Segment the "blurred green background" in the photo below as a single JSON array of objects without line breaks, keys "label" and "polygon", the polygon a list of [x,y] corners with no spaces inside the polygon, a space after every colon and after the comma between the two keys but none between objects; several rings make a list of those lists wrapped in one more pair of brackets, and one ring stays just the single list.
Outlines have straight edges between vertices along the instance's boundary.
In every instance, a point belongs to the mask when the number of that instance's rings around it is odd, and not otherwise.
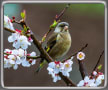
[{"label": "blurred green background", "polygon": [[[63,58],[67,57],[78,50],[82,47],[87,43],[88,43],[88,46],[84,51],[86,55],[85,61],[85,65],[87,68],[88,73],[90,74],[96,63],[102,50],[104,50],[104,5],[104,4],[99,3],[101,4],[71,4],[71,5],[65,13],[61,19],[61,21],[65,21],[69,23],[70,25],[69,29],[71,34],[72,40],[72,45],[70,50],[68,54]],[[41,37],[48,31],[49,27],[52,23],[56,14],[57,16],[63,9],[66,5],[67,4],[42,4],[36,3],[38,4],[32,3],[34,4],[5,4],[4,7],[4,14],[9,16],[10,18],[13,16],[15,16],[17,20],[20,20],[21,19],[20,14],[23,10],[26,10],[27,16],[26,20],[27,24],[35,34],[38,39],[41,40]],[[53,83],[50,75],[48,75],[48,71],[46,70],[47,64],[38,74],[34,74],[34,72],[38,65],[39,61],[40,60],[37,60],[37,64],[29,68],[25,68],[21,66],[19,66],[18,70],[8,69],[4,69],[4,85],[7,86],[66,86],[66,85],[62,80],[57,82],[58,83]],[[82,79],[79,70],[78,63],[76,59],[74,59],[73,62],[74,62],[72,71],[70,77],[73,81],[73,82],[77,83]],[[12,34],[4,30],[4,49],[8,48],[13,49],[12,44],[8,43],[7,39],[9,35],[11,35]],[[33,45],[28,47],[28,52],[35,51],[39,54],[37,48]],[[103,65],[103,67],[101,71],[104,72],[104,60],[104,56],[103,56],[100,63]],[[14,24],[14,27],[18,29],[20,29],[22,28],[18,25]]]}]

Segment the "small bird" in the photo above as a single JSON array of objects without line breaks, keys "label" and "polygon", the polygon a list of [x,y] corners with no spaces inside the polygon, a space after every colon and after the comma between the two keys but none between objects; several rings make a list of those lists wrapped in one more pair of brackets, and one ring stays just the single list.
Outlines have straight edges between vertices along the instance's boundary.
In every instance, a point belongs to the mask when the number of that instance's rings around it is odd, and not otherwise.
[{"label": "small bird", "polygon": [[[47,47],[46,45],[45,49],[50,56],[51,56],[53,60],[58,60],[65,55],[66,55],[69,50],[71,46],[71,36],[69,32],[69,28],[68,30],[69,26],[70,25],[66,22],[62,22],[58,23],[58,24],[55,29],[51,36],[49,38],[47,42]],[[40,64],[40,65],[36,71],[37,72],[39,72],[42,67],[43,67],[46,62],[46,60],[45,59],[41,59]]]}]

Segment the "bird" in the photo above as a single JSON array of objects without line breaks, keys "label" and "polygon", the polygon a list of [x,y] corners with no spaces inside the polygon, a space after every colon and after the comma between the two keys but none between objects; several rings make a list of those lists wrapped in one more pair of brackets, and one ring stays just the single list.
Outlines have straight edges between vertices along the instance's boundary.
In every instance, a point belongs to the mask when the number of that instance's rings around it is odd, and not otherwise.
[{"label": "bird", "polygon": [[[49,55],[50,55],[53,60],[55,60],[59,61],[61,57],[65,56],[69,50],[71,46],[72,41],[71,36],[69,32],[69,24],[66,22],[62,22],[58,23],[54,31],[49,38],[47,42],[47,44],[45,48],[45,49]],[[40,64],[36,71],[37,72],[39,72],[44,65],[46,63],[47,63],[45,59],[41,59],[40,62]]]}]

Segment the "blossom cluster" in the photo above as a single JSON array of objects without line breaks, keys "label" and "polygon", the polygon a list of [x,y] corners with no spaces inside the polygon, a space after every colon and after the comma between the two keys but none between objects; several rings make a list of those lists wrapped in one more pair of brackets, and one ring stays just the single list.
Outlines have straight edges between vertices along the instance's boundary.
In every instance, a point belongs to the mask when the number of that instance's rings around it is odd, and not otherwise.
[{"label": "blossom cluster", "polygon": [[[24,31],[24,30],[19,30],[17,29],[15,30],[12,23],[12,22],[11,18],[10,20],[8,16],[4,16],[4,27],[5,27],[12,30],[16,31],[16,33],[12,33],[12,35],[8,37],[8,41],[11,42],[13,42],[13,47],[15,47],[17,49],[21,48],[25,50],[26,49],[27,49],[29,45],[31,45],[32,40],[33,41],[30,36],[28,36],[26,35],[30,33],[30,29],[29,32],[26,30],[25,30],[27,32],[23,33]],[[24,35],[23,36],[23,34],[24,34]]]},{"label": "blossom cluster", "polygon": [[67,60],[63,63],[59,61],[52,62],[51,61],[48,65],[47,71],[48,70],[50,75],[52,76],[53,80],[53,82],[58,82],[56,81],[61,80],[61,77],[59,75],[60,72],[65,76],[69,77],[69,75],[70,77],[69,72],[72,71],[72,67],[73,61],[72,62],[73,57],[70,58],[72,59]]},{"label": "blossom cluster", "polygon": [[[18,70],[18,65],[22,65],[24,67],[30,67],[30,66],[35,64],[36,62],[36,60],[32,59],[27,59],[28,53],[27,55],[27,51],[20,48],[21,49],[16,50],[15,48],[14,50],[6,49],[4,51],[4,68],[9,68],[14,67],[12,68],[16,70],[17,68]],[[30,56],[36,56],[36,54],[37,53],[33,52],[28,55]]]},{"label": "blossom cluster", "polygon": [[22,35],[21,36],[21,31],[20,30],[16,30],[16,33],[12,33],[12,35],[8,37],[8,40],[9,42],[13,42],[13,47],[17,48],[16,49],[20,48],[25,49],[27,49],[29,45],[31,45],[30,41],[31,43],[30,38],[29,40],[26,36]]},{"label": "blossom cluster", "polygon": [[84,80],[82,80],[76,85],[79,87],[96,87],[100,85],[101,84],[102,84],[103,79],[104,81],[104,74],[103,73],[94,71],[93,74],[93,76],[88,76],[90,77],[86,76],[85,76]]},{"label": "blossom cluster", "polygon": [[4,27],[8,28],[12,30],[15,30],[12,23],[10,18],[9,17],[4,15]]}]

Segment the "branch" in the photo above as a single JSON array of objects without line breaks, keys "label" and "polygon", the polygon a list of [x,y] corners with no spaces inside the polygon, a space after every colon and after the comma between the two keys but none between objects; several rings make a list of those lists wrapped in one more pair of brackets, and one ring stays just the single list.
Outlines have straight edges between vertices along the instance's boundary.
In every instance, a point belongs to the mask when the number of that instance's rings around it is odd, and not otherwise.
[{"label": "branch", "polygon": [[[41,54],[41,57],[44,58],[45,58],[45,59],[48,63],[53,62],[53,60],[45,50],[46,49],[43,49],[41,44],[37,39],[33,33],[32,31],[31,33],[31,37],[33,40],[33,42],[35,45],[39,50]],[[73,80],[71,80],[67,77],[66,77],[61,74],[59,74],[60,76],[64,81],[67,85],[72,86],[77,86],[71,81]],[[12,33],[14,33],[16,32],[10,29],[4,28],[6,30]]]},{"label": "branch", "polygon": [[88,45],[87,43],[86,45],[76,52],[67,58],[67,59],[61,61],[64,62],[69,59],[71,59],[72,56],[76,56],[78,52],[83,51]]},{"label": "branch", "polygon": [[[32,32],[31,36],[33,40],[34,43],[39,50],[41,54],[42,57],[45,58],[48,63],[51,62],[53,62],[53,60],[45,50],[46,49],[43,49],[41,44],[36,38],[33,34]],[[62,79],[63,79],[66,84],[72,86],[76,86],[70,79],[66,77],[61,74],[59,74]]]},{"label": "branch", "polygon": [[82,61],[78,60],[79,66],[79,70],[83,79],[84,79],[85,76],[88,76],[88,74],[86,70],[86,68],[84,64],[84,63],[83,59]]},{"label": "branch", "polygon": [[4,27],[5,30],[12,33],[16,33],[17,32],[8,28]]},{"label": "branch", "polygon": [[[67,4],[65,8],[64,8],[58,16],[57,14],[54,20],[57,22],[59,22],[60,18],[64,15],[64,12],[69,8],[70,4]],[[46,32],[42,38],[41,43],[45,41],[46,38],[53,28],[50,27],[50,28],[47,33]]]},{"label": "branch", "polygon": [[27,56],[27,59],[36,59],[41,58],[40,54],[39,56]]},{"label": "branch", "polygon": [[[78,60],[79,66],[79,70],[83,79],[84,79],[84,77],[88,75],[87,70],[86,72],[86,68],[84,64],[84,61],[82,61]],[[71,59],[72,56],[76,56],[78,52],[82,51],[89,45],[87,44],[78,51],[70,56],[66,59],[61,62],[64,62],[69,59]]]},{"label": "branch", "polygon": [[99,58],[93,70],[94,71],[95,71],[100,62],[101,58],[104,53],[104,50],[103,50],[99,57]]},{"label": "branch", "polygon": [[[41,58],[40,54],[39,56],[27,56],[27,59],[36,59]],[[3,54],[10,55],[15,55],[13,54],[5,53]]]},{"label": "branch", "polygon": [[[31,33],[31,37],[33,40],[33,42],[35,45],[39,50],[41,54],[41,58],[45,58],[48,63],[51,62],[53,62],[53,60],[45,50],[45,49],[42,48],[42,46],[41,42],[39,42],[33,33],[32,31]],[[59,74],[60,76],[64,81],[67,85],[72,86],[77,86],[71,81],[73,80],[71,80],[67,77],[63,76],[62,73]],[[61,13],[57,16],[55,20],[58,21],[60,18],[64,13],[70,5],[71,4],[68,4]],[[18,25],[19,23],[24,29],[24,26],[27,27],[26,22],[25,24],[24,20],[21,20],[20,23],[18,21]],[[44,36],[46,39],[46,37],[49,33],[51,31],[51,27],[49,30]],[[10,32],[15,33],[15,31],[5,28],[5,30],[6,30]],[[17,23],[17,22],[16,21],[16,23]]]},{"label": "branch", "polygon": [[62,75],[61,71],[59,74],[62,79],[64,80],[68,87],[69,86],[75,86],[73,87],[77,86],[67,77]]},{"label": "branch", "polygon": [[55,19],[57,21],[62,17],[65,11],[69,8],[70,4],[67,4],[66,6],[59,15],[56,16]]}]

